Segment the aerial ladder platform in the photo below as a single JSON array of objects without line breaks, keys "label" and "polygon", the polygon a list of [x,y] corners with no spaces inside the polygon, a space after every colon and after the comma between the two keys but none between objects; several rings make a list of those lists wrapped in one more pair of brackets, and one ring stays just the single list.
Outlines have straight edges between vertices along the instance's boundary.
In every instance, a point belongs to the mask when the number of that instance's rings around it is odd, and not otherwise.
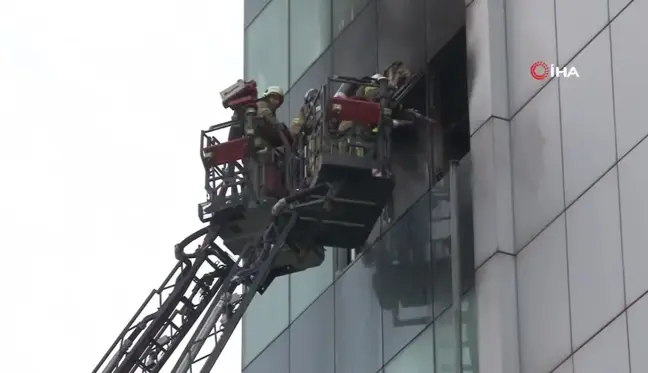
[{"label": "aerial ladder platform", "polygon": [[[257,114],[258,93],[255,81],[240,81],[220,93],[224,106],[235,111],[231,121],[214,126],[201,133],[201,157],[205,170],[206,201],[198,206],[199,219],[207,225],[175,245],[176,264],[159,287],[153,290],[91,373],[159,373],[200,318],[204,315],[173,367],[172,373],[209,373],[256,293],[263,294],[274,278],[318,266],[324,261],[325,246],[352,249],[363,245],[390,197],[394,186],[389,164],[392,120],[386,79],[359,82],[365,85],[373,85],[381,91],[379,101],[368,101],[353,97],[341,98],[332,96],[333,85],[354,82],[351,78],[336,77],[329,80],[319,91],[308,117],[310,125],[294,138],[285,128],[268,129]],[[336,133],[335,129],[342,120],[354,121],[354,130],[345,134]],[[219,141],[215,132],[229,128],[228,141]],[[254,137],[263,137],[269,147],[257,149]],[[194,252],[186,249],[201,240]]]}]

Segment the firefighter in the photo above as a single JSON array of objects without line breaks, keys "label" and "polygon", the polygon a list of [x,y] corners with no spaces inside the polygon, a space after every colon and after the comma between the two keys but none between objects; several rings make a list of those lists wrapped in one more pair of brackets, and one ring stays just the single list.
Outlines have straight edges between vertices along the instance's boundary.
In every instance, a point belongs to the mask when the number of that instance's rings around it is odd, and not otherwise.
[{"label": "firefighter", "polygon": [[300,134],[304,125],[310,123],[306,123],[308,113],[313,112],[313,109],[317,110],[314,106],[316,100],[318,95],[318,91],[314,88],[310,88],[304,96],[304,103],[300,109],[297,116],[292,121],[290,128],[291,135],[295,138]]},{"label": "firefighter", "polygon": [[[378,100],[379,88],[375,86],[363,85],[358,86],[353,84],[343,84],[335,95],[337,97],[343,97],[347,98],[350,94],[353,97],[364,99],[370,101]],[[341,135],[349,131],[348,130],[352,128],[353,124],[351,121],[342,121],[338,127],[338,131]],[[370,82],[385,79],[383,75],[379,74],[375,74],[371,77],[362,79]]]},{"label": "firefighter", "polygon": [[268,143],[264,137],[269,136],[276,136],[283,126],[282,122],[279,122],[276,116],[276,111],[283,104],[284,98],[284,91],[278,86],[270,86],[265,91],[261,98],[257,102],[257,116],[264,119],[262,126],[260,129],[260,135],[255,137],[255,146],[259,152],[267,151],[268,147]]},{"label": "firefighter", "polygon": [[[408,82],[412,75],[409,69],[405,67],[402,61],[395,61],[384,70],[383,74],[375,74],[370,78],[366,77],[361,80],[370,81],[379,81],[383,79],[388,79],[388,86],[390,90],[396,90]],[[354,84],[343,84],[335,95],[338,97],[349,97],[349,96],[367,99],[373,101],[377,100],[379,91],[378,87],[372,86],[358,86]],[[346,132],[352,127],[352,123],[349,121],[343,121],[339,126],[338,131],[342,133]]]},{"label": "firefighter", "polygon": [[283,104],[284,98],[284,91],[278,86],[271,86],[266,89],[261,97],[256,103],[257,109],[257,117],[264,119],[255,130],[254,141],[255,152],[257,156],[256,161],[260,163],[259,175],[252,171],[251,178],[255,179],[259,178],[259,184],[262,185],[268,195],[274,197],[281,198],[287,194],[286,186],[284,182],[285,170],[285,165],[281,156],[282,152],[277,152],[275,147],[277,143],[281,143],[280,139],[285,126],[277,119],[276,112],[279,107]]},{"label": "firefighter", "polygon": [[[311,88],[304,94],[304,102],[297,115],[291,122],[290,131],[295,143],[298,143],[300,136],[305,135],[304,139],[307,140],[308,151],[306,152],[307,156],[303,153],[303,149],[297,149],[301,156],[305,156],[307,174],[303,184],[308,185],[314,169],[315,161],[314,157],[312,155],[317,152],[316,146],[317,142],[310,136],[309,136],[313,120],[314,119],[309,116],[316,115],[320,108],[318,105],[317,100],[319,93],[318,89]],[[306,126],[305,130],[303,134],[304,126]],[[302,146],[307,144],[303,143]]]},{"label": "firefighter", "polygon": [[[407,69],[401,61],[395,61],[384,71],[384,75],[388,80],[388,85],[390,90],[397,90],[405,84],[411,79],[412,75],[409,69]],[[401,120],[396,120],[395,127],[413,122],[418,119],[434,123],[434,121],[424,116],[414,109],[401,107],[403,106],[398,104],[398,107],[393,108],[395,117],[401,117]]]},{"label": "firefighter", "polygon": [[[444,167],[445,161],[443,143],[443,127],[436,117],[438,116],[435,110],[432,110],[432,118],[425,116],[416,110],[411,108],[406,108],[399,104],[398,106],[393,108],[393,114],[394,119],[393,123],[394,127],[398,127],[412,124],[418,122],[430,125],[433,144],[432,148],[433,154],[433,165],[435,176],[439,181],[444,172]],[[401,61],[395,61],[385,70],[384,74],[388,79],[390,89],[397,90],[411,79],[412,75],[409,69],[407,69]]]},{"label": "firefighter", "polygon": [[[262,152],[267,150],[268,146],[268,139],[278,137],[278,132],[284,125],[277,120],[276,111],[283,104],[284,98],[284,92],[279,86],[272,86],[267,88],[261,98],[256,101],[257,117],[262,118],[263,122],[260,127],[255,130],[254,141],[257,152]],[[231,126],[228,140],[237,139],[245,134],[243,127],[239,126]],[[238,112],[233,114],[232,121],[240,120]]]},{"label": "firefighter", "polygon": [[390,88],[395,90],[399,88],[408,82],[412,76],[411,71],[405,67],[401,61],[395,61],[384,71],[383,75],[388,79]]}]

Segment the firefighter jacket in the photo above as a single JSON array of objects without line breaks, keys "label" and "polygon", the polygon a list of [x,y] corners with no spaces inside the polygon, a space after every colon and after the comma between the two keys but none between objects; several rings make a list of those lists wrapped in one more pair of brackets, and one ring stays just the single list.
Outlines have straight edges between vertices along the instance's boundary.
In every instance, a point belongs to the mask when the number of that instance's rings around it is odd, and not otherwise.
[{"label": "firefighter jacket", "polygon": [[268,125],[272,125],[274,128],[278,128],[279,122],[276,116],[276,108],[272,107],[272,105],[267,101],[262,99],[262,100],[257,101],[257,115],[262,118]]},{"label": "firefighter jacket", "polygon": [[[279,127],[281,125],[276,116],[276,109],[267,101],[262,99],[257,102],[257,116],[263,119],[263,126],[267,126],[269,131],[276,131]],[[262,137],[256,136],[254,140],[255,142],[255,146],[260,148],[267,147],[267,143]]]}]

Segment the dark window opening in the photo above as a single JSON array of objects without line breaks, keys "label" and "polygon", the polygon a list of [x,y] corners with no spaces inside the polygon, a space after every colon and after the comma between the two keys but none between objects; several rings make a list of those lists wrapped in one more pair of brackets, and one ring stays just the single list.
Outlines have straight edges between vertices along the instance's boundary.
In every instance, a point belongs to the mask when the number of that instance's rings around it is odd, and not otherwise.
[{"label": "dark window opening", "polygon": [[[402,104],[403,108],[409,108],[414,109],[423,114],[427,115],[427,105],[426,100],[427,96],[426,91],[427,89],[425,76],[423,76],[414,86],[410,92],[404,98],[401,104]],[[394,144],[394,148],[398,148],[401,143],[406,146],[413,146],[412,142],[417,145],[419,138],[419,129],[416,127],[402,127],[392,133],[392,140]]]},{"label": "dark window opening", "polygon": [[[404,108],[414,109],[430,117],[435,117],[441,122],[444,131],[443,142],[445,167],[446,171],[450,160],[462,160],[470,151],[470,131],[468,113],[468,72],[466,38],[465,27],[462,27],[435,56],[427,63],[425,74],[414,86],[401,103]],[[411,126],[400,127],[392,133],[392,151],[402,153],[407,149],[420,149],[424,146],[425,138],[420,131],[421,127]],[[337,269],[342,270],[354,261],[357,256],[362,252],[363,248],[352,250],[337,249]],[[389,227],[382,226],[382,235],[386,234]],[[366,71],[367,76],[372,72]]]},{"label": "dark window opening", "polygon": [[445,131],[444,142],[445,156],[447,160],[461,160],[470,150],[470,134],[468,112],[468,92],[466,31],[464,26],[440,51],[428,65],[430,84],[429,97],[431,106],[437,110]]},{"label": "dark window opening", "polygon": [[[402,104],[404,108],[412,108],[429,117],[436,117],[442,124],[444,131],[443,140],[445,171],[450,160],[461,160],[470,150],[470,134],[468,116],[468,91],[466,41],[465,27],[462,27],[448,42],[427,65],[425,75],[414,87],[403,100]],[[423,135],[418,127],[403,127],[392,133],[393,147],[394,151],[407,148],[417,148],[422,146]]]}]

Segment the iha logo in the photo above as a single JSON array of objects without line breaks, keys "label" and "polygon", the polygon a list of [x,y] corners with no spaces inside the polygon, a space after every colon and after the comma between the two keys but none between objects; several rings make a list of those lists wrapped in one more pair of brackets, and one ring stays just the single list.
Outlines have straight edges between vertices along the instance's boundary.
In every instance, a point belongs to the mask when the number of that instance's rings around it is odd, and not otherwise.
[{"label": "iha logo", "polygon": [[561,68],[558,66],[553,64],[549,65],[542,61],[537,61],[530,65],[530,73],[533,78],[537,80],[543,80],[550,76],[553,77],[563,77],[568,78],[573,76],[580,77],[580,76],[575,66]]}]

